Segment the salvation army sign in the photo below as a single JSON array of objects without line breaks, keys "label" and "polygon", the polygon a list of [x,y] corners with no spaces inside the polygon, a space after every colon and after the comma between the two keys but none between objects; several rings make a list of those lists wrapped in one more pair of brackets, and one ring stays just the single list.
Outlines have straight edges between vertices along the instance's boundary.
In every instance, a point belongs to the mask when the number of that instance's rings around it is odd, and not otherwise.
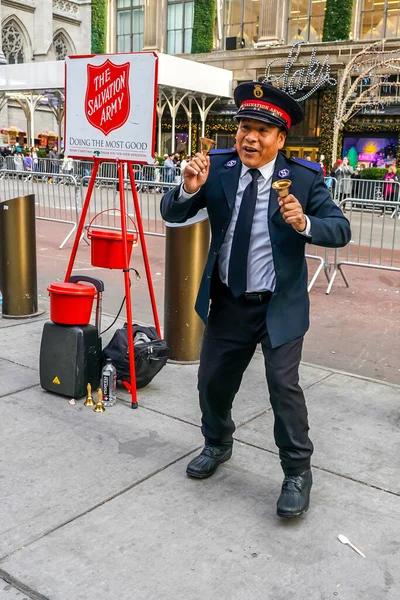
[{"label": "salvation army sign", "polygon": [[112,131],[123,126],[128,118],[130,110],[130,90],[128,84],[129,80],[130,62],[120,65],[115,65],[108,58],[107,61],[101,65],[97,66],[89,64],[87,67],[87,84],[85,102],[85,111],[86,117],[90,124],[98,129],[106,136]]},{"label": "salvation army sign", "polygon": [[97,155],[104,160],[125,160],[141,163],[151,162],[154,151],[157,81],[157,56],[152,53],[133,53],[129,54],[102,55],[78,57],[73,56],[66,59],[66,96],[65,139],[65,154],[74,158],[92,158]]}]

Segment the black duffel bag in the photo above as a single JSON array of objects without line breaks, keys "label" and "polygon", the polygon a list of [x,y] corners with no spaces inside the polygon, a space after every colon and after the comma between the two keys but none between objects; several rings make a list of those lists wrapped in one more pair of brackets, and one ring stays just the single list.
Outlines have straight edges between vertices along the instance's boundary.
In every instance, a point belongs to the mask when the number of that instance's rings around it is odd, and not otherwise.
[{"label": "black duffel bag", "polygon": [[[170,351],[165,341],[159,337],[155,328],[134,324],[133,329],[135,362],[136,380],[136,385],[137,389],[147,386],[157,374],[165,365],[170,355]],[[110,342],[104,349],[104,359],[110,358],[117,371],[117,379],[130,384],[130,377],[127,322],[122,329],[116,330]]]}]

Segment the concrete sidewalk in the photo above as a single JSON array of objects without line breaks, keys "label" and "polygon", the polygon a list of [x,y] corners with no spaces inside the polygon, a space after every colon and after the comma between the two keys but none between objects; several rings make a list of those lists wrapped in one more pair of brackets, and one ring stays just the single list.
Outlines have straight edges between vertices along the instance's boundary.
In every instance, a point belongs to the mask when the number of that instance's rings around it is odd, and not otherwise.
[{"label": "concrete sidewalk", "polygon": [[[400,488],[399,467],[400,387],[303,363],[300,374],[308,402],[312,438],[316,447],[313,462],[314,483],[310,510],[303,519],[283,523],[274,512],[283,476],[272,434],[272,416],[268,401],[261,354],[256,354],[247,372],[235,403],[234,416],[237,426],[233,457],[210,480],[194,481],[185,476],[186,463],[202,445],[196,389],[197,366],[169,364],[146,389],[139,392],[139,410],[131,411],[127,394],[120,390],[119,402],[103,414],[96,414],[80,401],[73,407],[63,398],[44,392],[38,384],[38,359],[44,316],[30,321],[0,320],[1,415],[0,566],[0,599],[109,600],[319,600],[397,600],[400,596]],[[337,540],[340,532],[365,552],[365,559]]]}]

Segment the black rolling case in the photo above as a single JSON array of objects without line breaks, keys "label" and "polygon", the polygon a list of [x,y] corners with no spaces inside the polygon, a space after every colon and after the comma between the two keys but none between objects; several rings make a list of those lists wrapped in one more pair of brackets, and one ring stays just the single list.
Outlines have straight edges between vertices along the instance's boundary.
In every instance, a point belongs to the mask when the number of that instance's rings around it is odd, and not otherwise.
[{"label": "black rolling case", "polygon": [[104,289],[103,282],[87,277],[74,276],[69,279],[72,284],[81,281],[89,281],[95,285],[98,292],[96,311],[96,326],[89,325],[80,326],[55,324],[51,321],[46,322],[43,330],[40,353],[40,384],[44,389],[62,396],[78,399],[86,396],[87,386],[89,382],[94,390],[99,386],[102,363],[102,351],[100,333],[101,311],[101,296]]}]

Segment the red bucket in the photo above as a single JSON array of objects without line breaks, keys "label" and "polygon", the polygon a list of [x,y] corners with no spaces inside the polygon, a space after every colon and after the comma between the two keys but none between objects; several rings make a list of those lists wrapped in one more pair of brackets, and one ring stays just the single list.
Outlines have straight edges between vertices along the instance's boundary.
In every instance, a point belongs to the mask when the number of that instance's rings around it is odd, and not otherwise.
[{"label": "red bucket", "polygon": [[[123,269],[129,267],[130,260],[133,244],[137,245],[137,233],[127,232],[127,241],[128,265],[125,265],[125,258],[122,231],[96,230],[90,230],[93,221],[101,214],[110,210],[120,210],[118,209],[107,209],[96,215],[90,223],[87,230],[87,234],[91,242],[91,265],[93,266],[114,269]],[[127,215],[132,222],[136,231],[136,224],[131,217]]]},{"label": "red bucket", "polygon": [[96,288],[81,284],[62,282],[56,282],[49,285],[48,289],[50,297],[50,319],[55,323],[67,325],[87,325],[90,321],[94,297],[97,293]]}]

